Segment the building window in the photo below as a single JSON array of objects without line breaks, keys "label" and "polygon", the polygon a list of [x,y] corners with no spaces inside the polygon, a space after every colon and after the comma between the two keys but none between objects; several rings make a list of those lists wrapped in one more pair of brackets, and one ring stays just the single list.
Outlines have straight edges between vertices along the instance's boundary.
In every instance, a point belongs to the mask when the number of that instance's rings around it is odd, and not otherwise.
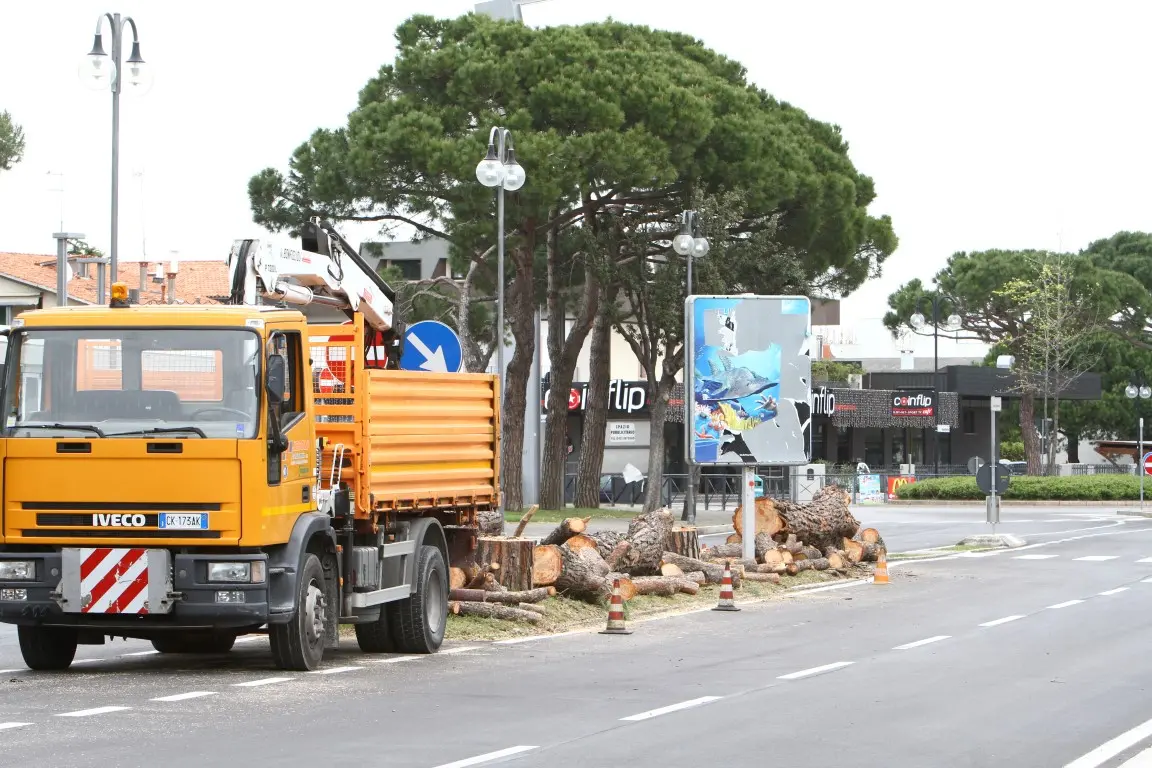
[{"label": "building window", "polygon": [[416,281],[422,279],[421,270],[421,261],[417,259],[392,259],[387,262],[389,266],[394,267],[400,272],[402,279],[409,281]]},{"label": "building window", "polygon": [[965,408],[962,412],[962,427],[964,434],[971,435],[976,433],[976,413],[974,409],[970,408]]}]

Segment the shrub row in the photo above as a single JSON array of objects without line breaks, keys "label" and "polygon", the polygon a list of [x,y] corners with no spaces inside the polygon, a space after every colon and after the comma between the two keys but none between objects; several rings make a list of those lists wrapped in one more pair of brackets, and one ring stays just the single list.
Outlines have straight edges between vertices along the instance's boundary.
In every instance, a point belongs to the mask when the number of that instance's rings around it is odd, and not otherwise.
[{"label": "shrub row", "polygon": [[[1138,477],[1130,475],[1089,475],[1083,476],[1048,477],[1012,476],[1007,491],[1002,495],[1006,500],[1053,501],[1081,500],[1086,501],[1134,500],[1139,499],[1140,482]],[[977,486],[973,476],[924,479],[902,486],[896,490],[899,499],[916,500],[981,500],[986,496]],[[1152,482],[1148,482],[1146,492],[1152,492]]]}]

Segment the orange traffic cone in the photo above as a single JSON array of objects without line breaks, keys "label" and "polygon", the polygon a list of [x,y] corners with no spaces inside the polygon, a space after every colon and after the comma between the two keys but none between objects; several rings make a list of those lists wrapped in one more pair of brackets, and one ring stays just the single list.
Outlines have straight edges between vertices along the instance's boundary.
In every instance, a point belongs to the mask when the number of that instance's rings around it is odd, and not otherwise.
[{"label": "orange traffic cone", "polygon": [[631,630],[626,629],[623,608],[623,602],[620,590],[620,583],[619,579],[615,579],[613,583],[613,591],[610,604],[606,629],[601,631],[600,634],[632,634]]},{"label": "orange traffic cone", "polygon": [[890,583],[886,561],[886,554],[882,551],[878,558],[874,573],[873,584],[888,584]]},{"label": "orange traffic cone", "polygon": [[719,602],[717,606],[711,610],[718,611],[740,611],[741,609],[734,604],[734,599],[730,561],[725,561],[725,566],[722,575]]}]

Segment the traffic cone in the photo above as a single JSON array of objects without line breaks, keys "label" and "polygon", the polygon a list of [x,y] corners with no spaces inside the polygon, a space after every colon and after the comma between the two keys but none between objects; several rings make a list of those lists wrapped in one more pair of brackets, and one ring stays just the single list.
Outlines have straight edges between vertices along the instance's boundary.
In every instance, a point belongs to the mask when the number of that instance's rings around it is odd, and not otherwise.
[{"label": "traffic cone", "polygon": [[623,602],[620,591],[620,583],[619,579],[614,579],[611,599],[606,629],[601,631],[600,634],[632,634],[631,630],[626,629],[623,608]]},{"label": "traffic cone", "polygon": [[890,583],[886,561],[886,553],[882,551],[878,558],[874,573],[873,584],[888,584]]},{"label": "traffic cone", "polygon": [[723,571],[718,605],[711,610],[718,611],[740,611],[741,609],[734,604],[734,599],[730,561],[725,561],[725,566]]}]

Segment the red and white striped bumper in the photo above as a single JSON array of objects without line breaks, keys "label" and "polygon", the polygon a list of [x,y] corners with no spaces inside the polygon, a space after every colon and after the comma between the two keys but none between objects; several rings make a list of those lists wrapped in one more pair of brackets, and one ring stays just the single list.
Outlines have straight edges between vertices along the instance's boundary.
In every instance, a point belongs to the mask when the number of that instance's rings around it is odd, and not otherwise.
[{"label": "red and white striped bumper", "polygon": [[62,574],[60,589],[63,611],[67,613],[96,614],[141,615],[169,612],[171,608],[172,574],[170,553],[163,549],[101,547],[97,548],[67,548],[62,551]]}]

